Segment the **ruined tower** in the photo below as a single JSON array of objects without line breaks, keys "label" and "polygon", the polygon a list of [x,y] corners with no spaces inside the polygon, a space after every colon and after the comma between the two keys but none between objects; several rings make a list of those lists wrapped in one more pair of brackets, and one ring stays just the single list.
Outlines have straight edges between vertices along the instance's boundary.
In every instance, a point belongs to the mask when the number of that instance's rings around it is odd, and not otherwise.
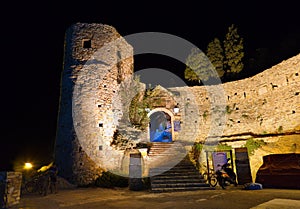
[{"label": "ruined tower", "polygon": [[[133,52],[132,48],[120,35],[112,26],[101,24],[76,23],[68,28],[65,35],[65,41],[63,71],[61,77],[61,92],[56,141],[55,150],[55,160],[60,170],[60,175],[73,183],[80,184],[88,184],[92,182],[103,169],[109,167],[113,169],[115,165],[114,163],[119,161],[122,156],[116,152],[110,153],[111,149],[109,145],[110,139],[115,131],[118,118],[122,116],[122,112],[119,107],[122,104],[114,101],[118,86],[127,76],[131,76],[133,71]],[[116,112],[112,112],[112,106],[114,102]],[[103,162],[104,155],[107,162]]]}]

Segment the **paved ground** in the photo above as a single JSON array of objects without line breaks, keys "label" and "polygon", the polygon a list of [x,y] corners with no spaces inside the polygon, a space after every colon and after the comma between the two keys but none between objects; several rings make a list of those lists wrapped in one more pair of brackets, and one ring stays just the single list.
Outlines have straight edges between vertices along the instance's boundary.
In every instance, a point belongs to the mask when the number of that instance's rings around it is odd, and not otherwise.
[{"label": "paved ground", "polygon": [[75,189],[61,190],[56,194],[50,194],[46,196],[42,196],[35,194],[25,194],[21,196],[20,204],[12,209],[56,209],[60,208],[67,209],[92,209],[96,208],[107,209],[154,209],[200,209],[198,208],[215,209],[250,209],[280,209],[300,209],[300,190],[265,189],[259,190],[245,190],[241,187],[236,187],[232,186],[223,191],[220,187],[215,190],[205,190],[165,193],[152,193],[148,191],[131,191],[126,188],[107,189],[101,188],[79,188]]}]

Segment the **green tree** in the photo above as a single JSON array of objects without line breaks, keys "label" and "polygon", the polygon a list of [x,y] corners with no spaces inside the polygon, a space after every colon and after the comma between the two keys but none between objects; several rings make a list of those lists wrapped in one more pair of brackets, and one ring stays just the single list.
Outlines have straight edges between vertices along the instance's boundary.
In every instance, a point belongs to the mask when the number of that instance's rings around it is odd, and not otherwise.
[{"label": "green tree", "polygon": [[222,78],[224,74],[224,51],[221,44],[220,40],[217,38],[216,38],[208,44],[207,49],[207,56],[217,72],[219,77]]},{"label": "green tree", "polygon": [[206,55],[200,50],[197,48],[193,48],[190,53],[186,60],[185,78],[189,81],[196,81],[200,84],[208,80],[212,77],[216,76],[215,70],[214,72],[213,67]]},{"label": "green tree", "polygon": [[244,56],[243,48],[244,50],[243,43],[243,38],[240,37],[234,24],[233,24],[228,28],[228,32],[225,37],[225,40],[223,41],[225,58],[224,67],[225,73],[224,75],[226,78],[231,77],[231,78],[235,76],[243,69],[244,65],[242,61],[242,60]]}]

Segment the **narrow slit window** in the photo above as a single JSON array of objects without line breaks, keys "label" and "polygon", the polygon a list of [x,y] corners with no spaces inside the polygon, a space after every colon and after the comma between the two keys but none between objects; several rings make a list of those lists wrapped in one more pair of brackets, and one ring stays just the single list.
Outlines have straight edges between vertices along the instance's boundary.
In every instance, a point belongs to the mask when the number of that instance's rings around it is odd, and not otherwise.
[{"label": "narrow slit window", "polygon": [[84,39],[82,43],[83,48],[91,48],[91,40],[89,39]]}]

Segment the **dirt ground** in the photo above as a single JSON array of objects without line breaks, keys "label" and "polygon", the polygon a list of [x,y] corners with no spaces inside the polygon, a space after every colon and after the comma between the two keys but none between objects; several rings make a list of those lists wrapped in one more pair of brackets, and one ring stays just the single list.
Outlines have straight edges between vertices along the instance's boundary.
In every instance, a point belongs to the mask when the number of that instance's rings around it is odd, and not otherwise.
[{"label": "dirt ground", "polygon": [[152,193],[148,191],[132,191],[127,188],[117,188],[113,189],[97,188],[81,188],[60,190],[57,194],[50,194],[46,196],[41,196],[37,194],[23,194],[19,205],[12,207],[12,209],[56,209],[60,208],[69,209],[92,209],[97,208],[106,209],[142,209],[197,209],[201,208],[212,209],[227,209],[232,208],[245,209],[254,208],[258,209],[269,208],[273,209],[278,208],[282,209],[287,208],[300,208],[300,190],[267,189],[257,190],[245,190],[240,186],[237,187],[231,186],[224,190],[218,187],[214,190],[203,190],[165,193]]}]

